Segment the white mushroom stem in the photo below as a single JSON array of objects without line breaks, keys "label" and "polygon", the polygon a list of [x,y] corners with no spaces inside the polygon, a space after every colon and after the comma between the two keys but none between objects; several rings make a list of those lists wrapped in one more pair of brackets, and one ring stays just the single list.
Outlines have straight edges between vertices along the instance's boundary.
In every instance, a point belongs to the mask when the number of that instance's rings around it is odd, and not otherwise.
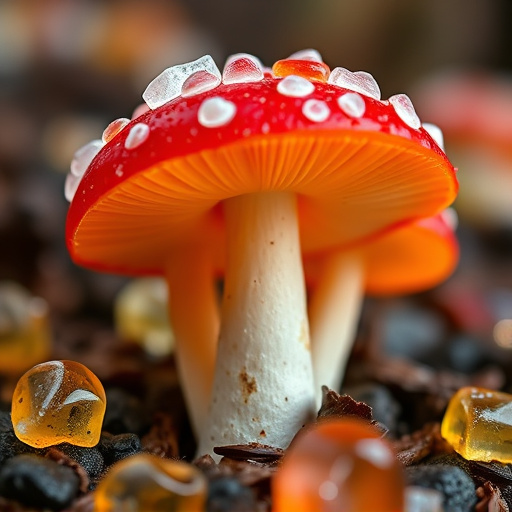
[{"label": "white mushroom stem", "polygon": [[220,321],[219,308],[214,283],[211,259],[203,247],[192,246],[171,255],[166,270],[166,277],[169,288],[169,316],[176,340],[175,345],[176,362],[182,390],[192,426],[197,437],[205,424],[213,381]]},{"label": "white mushroom stem", "polygon": [[334,253],[329,256],[324,265],[323,273],[310,301],[309,312],[312,346],[312,355],[314,376],[317,393],[317,405],[321,404],[321,386],[325,385],[332,389],[338,389],[342,381],[348,359],[352,349],[363,300],[364,270],[363,263],[357,254]]},{"label": "white mushroom stem", "polygon": [[311,360],[305,289],[297,221],[296,199],[292,194],[281,192],[270,192],[237,197],[225,201],[228,256],[216,370],[208,421],[200,441],[198,454],[212,453],[215,446],[255,442],[285,448],[295,434],[314,412],[314,387]]}]

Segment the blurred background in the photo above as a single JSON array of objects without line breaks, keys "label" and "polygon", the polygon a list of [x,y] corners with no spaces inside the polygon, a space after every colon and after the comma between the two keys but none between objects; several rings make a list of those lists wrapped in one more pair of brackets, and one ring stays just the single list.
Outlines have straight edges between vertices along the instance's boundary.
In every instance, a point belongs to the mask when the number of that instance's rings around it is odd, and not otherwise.
[{"label": "blurred background", "polygon": [[[0,0],[0,285],[0,360],[14,325],[32,316],[47,319],[46,337],[51,357],[88,358],[84,347],[97,346],[99,351],[116,344],[114,303],[128,282],[120,277],[101,275],[73,266],[65,249],[64,230],[67,206],[63,193],[64,179],[75,150],[98,136],[112,119],[129,116],[140,103],[144,87],[166,67],[211,54],[221,69],[226,56],[239,52],[253,53],[268,65],[301,49],[316,48],[330,66],[371,72],[380,84],[384,99],[402,91],[410,96],[421,119],[438,124],[444,129],[447,152],[460,172],[461,189],[457,204],[462,261],[453,277],[434,291],[412,297],[367,301],[359,337],[372,338],[377,328],[380,346],[385,351],[461,372],[473,372],[497,361],[509,360],[512,337],[512,5],[509,0],[433,0],[424,3],[407,0],[235,0],[44,0]],[[18,355],[19,365],[8,364],[14,373],[34,364],[24,355]],[[96,361],[92,366],[102,378],[109,370]],[[497,386],[509,380],[506,371]]]}]

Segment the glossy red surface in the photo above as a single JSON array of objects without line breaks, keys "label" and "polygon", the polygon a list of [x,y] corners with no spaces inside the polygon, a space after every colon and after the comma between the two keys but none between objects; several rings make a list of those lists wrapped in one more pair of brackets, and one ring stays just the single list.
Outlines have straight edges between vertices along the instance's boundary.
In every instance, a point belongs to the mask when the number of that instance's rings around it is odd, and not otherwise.
[{"label": "glossy red surface", "polygon": [[[179,97],[156,109],[148,111],[132,121],[105,146],[91,163],[80,184],[69,209],[66,231],[68,247],[75,261],[102,270],[102,263],[80,255],[79,243],[76,238],[87,215],[98,210],[100,203],[114,192],[118,186],[141,176],[147,171],[184,157],[201,154],[206,150],[234,147],[237,143],[257,141],[262,144],[271,139],[280,145],[290,136],[295,138],[315,133],[320,141],[327,136],[333,145],[336,136],[353,146],[358,145],[360,140],[371,149],[374,143],[370,139],[376,138],[377,146],[398,154],[419,152],[428,172],[442,168],[446,185],[439,203],[440,208],[448,205],[456,194],[457,184],[453,168],[443,153],[425,130],[411,128],[397,115],[393,107],[387,103],[363,96],[366,106],[364,115],[356,119],[344,113],[336,100],[349,90],[330,84],[315,81],[313,92],[303,97],[290,97],[277,92],[278,78],[267,78],[258,82],[239,84],[220,85],[212,90],[187,98]],[[198,110],[205,99],[219,97],[236,105],[235,116],[224,125],[213,128],[202,126],[198,120]],[[303,114],[302,107],[308,99],[322,100],[329,107],[330,115],[322,122],[312,121]],[[149,135],[143,143],[132,149],[125,148],[126,139],[135,123],[145,123],[149,128]],[[113,233],[119,228],[114,222],[111,227]],[[413,213],[409,212],[404,220],[410,220]],[[398,218],[386,225],[397,224]],[[112,271],[112,263],[104,268]],[[249,167],[242,172],[252,172]]]}]

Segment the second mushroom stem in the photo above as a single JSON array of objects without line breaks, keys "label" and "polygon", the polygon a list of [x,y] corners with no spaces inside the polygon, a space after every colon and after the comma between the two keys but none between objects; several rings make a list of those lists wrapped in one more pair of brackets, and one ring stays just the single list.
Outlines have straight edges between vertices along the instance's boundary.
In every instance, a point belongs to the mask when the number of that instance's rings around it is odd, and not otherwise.
[{"label": "second mushroom stem", "polygon": [[332,389],[338,390],[342,380],[353,345],[363,299],[364,269],[361,259],[354,253],[332,253],[325,262],[319,283],[313,292],[309,308],[309,314],[311,330],[313,367],[317,397],[317,405],[321,404],[321,386],[325,385]]},{"label": "second mushroom stem", "polygon": [[286,447],[293,437],[314,411],[314,392],[304,280],[299,241],[296,200],[294,194],[271,192],[236,197],[225,201],[225,214],[227,226],[227,263],[216,369],[208,421],[201,437],[198,453],[211,453],[214,446],[245,443],[257,441],[279,447]]},{"label": "second mushroom stem", "polygon": [[199,245],[191,244],[188,248],[178,251],[170,256],[166,274],[167,283],[169,288],[169,315],[176,341],[176,362],[185,400],[194,432],[198,436],[205,422],[210,396],[214,370],[220,321],[218,303],[213,276],[212,264],[209,252]]}]

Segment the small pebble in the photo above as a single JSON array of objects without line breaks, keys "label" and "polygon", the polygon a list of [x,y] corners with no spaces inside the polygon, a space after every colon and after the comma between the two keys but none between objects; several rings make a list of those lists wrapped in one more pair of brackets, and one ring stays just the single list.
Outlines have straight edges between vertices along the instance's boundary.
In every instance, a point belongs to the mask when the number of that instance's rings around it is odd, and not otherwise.
[{"label": "small pebble", "polygon": [[371,383],[365,383],[342,390],[356,401],[367,403],[372,409],[372,415],[373,419],[384,425],[392,435],[398,435],[398,427],[399,417],[401,413],[401,406],[394,398],[386,386]]},{"label": "small pebble", "polygon": [[9,459],[18,455],[30,453],[35,453],[37,450],[24,443],[17,438],[12,429],[8,431],[0,432],[0,466]]},{"label": "small pebble", "polygon": [[0,495],[8,499],[16,501],[28,507],[34,507],[40,510],[45,509],[55,511],[61,510],[69,506],[77,495],[79,487],[79,481],[78,477],[71,468],[59,464],[51,460],[32,454],[26,454],[17,456],[7,461],[0,471]]},{"label": "small pebble", "polygon": [[12,431],[12,425],[10,413],[7,411],[0,411],[0,432],[11,431]]},{"label": "small pebble", "polygon": [[130,432],[140,435],[146,432],[150,425],[150,419],[146,411],[143,403],[136,397],[119,388],[111,388],[106,391],[107,405],[103,425],[103,430],[115,435]]},{"label": "small pebble", "polygon": [[140,438],[135,434],[129,433],[114,435],[104,432],[101,437],[98,447],[104,459],[106,466],[109,466],[127,457],[140,453],[142,449]]},{"label": "small pebble", "polygon": [[55,447],[60,451],[75,461],[83,467],[87,473],[90,479],[94,480],[100,476],[104,469],[104,459],[100,451],[97,447],[90,448],[77,446],[67,443],[63,443]]},{"label": "small pebble", "polygon": [[209,485],[206,509],[207,512],[251,512],[256,510],[256,502],[254,494],[251,488],[242,485],[238,479],[229,477],[220,477],[212,480]]}]

